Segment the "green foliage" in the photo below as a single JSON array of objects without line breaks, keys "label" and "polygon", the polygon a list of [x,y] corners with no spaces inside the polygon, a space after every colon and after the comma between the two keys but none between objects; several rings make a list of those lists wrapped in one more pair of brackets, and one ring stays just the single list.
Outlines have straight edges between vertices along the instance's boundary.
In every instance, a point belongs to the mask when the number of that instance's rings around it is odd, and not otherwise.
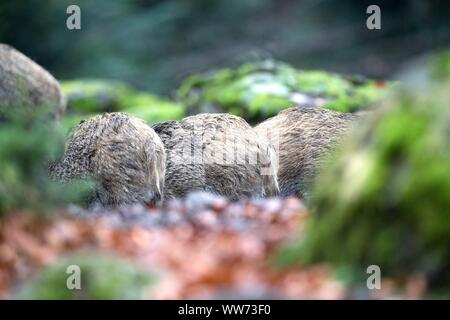
[{"label": "green foliage", "polygon": [[68,111],[71,112],[87,113],[94,112],[111,112],[120,110],[123,106],[123,97],[130,94],[130,89],[122,83],[118,81],[98,80],[85,79],[83,80],[67,81],[60,83],[63,91],[67,97],[68,103]]},{"label": "green foliage", "polygon": [[49,161],[56,158],[58,154],[62,154],[63,144],[63,136],[58,126],[48,118],[47,108],[41,106],[23,107],[10,109],[6,112],[2,113],[4,116],[0,125],[0,215],[23,209],[30,209],[36,212],[43,213],[48,207],[57,206],[71,202],[79,202],[83,200],[86,190],[93,186],[89,181],[65,185],[52,181],[48,178],[47,169]]},{"label": "green foliage", "polygon": [[326,108],[343,112],[354,111],[366,107],[379,99],[384,95],[385,91],[376,81],[346,77],[321,71],[309,71],[297,70],[287,64],[270,61],[266,61],[259,63],[245,64],[234,70],[230,69],[223,69],[215,72],[191,76],[181,86],[178,91],[178,97],[181,102],[186,105],[191,113],[214,111],[228,112],[244,117],[251,122],[257,122],[274,115],[279,111],[298,103],[317,103],[317,98],[326,101]]},{"label": "green foliage", "polygon": [[432,63],[431,69],[431,73],[432,77],[438,80],[442,80],[449,79],[450,77],[450,51],[445,51],[435,56]]},{"label": "green foliage", "polygon": [[[122,111],[141,118],[151,124],[163,121],[179,119],[184,116],[184,108],[180,105],[152,94],[136,91],[123,83],[118,81],[105,80],[81,79],[82,80],[67,81],[62,83],[62,88],[68,99],[68,120],[64,122],[66,126],[73,123],[75,119],[80,119],[89,117],[97,113],[118,111]],[[80,114],[85,116],[80,118]]]},{"label": "green foliage", "polygon": [[[16,294],[15,298],[22,299],[58,300],[81,299],[90,299],[101,300],[138,299],[143,298],[144,290],[152,283],[154,279],[152,275],[139,269],[132,265],[126,260],[99,252],[84,252],[65,257],[54,264],[46,267],[37,274],[36,277],[23,285]],[[69,274],[67,271],[69,266],[78,266],[80,271],[81,276],[80,280],[81,289],[75,289],[71,290],[67,288],[68,277],[76,273],[69,269]],[[69,281],[70,285],[75,282]]]},{"label": "green foliage", "polygon": [[136,93],[132,95],[129,95],[124,103],[124,107],[123,111],[146,121],[147,123],[152,124],[169,120],[179,120],[185,116],[185,111],[184,107],[171,101],[163,99],[154,95],[146,93]]},{"label": "green foliage", "polygon": [[[418,53],[448,45],[450,37],[449,1],[422,1],[423,5],[418,10],[416,1],[383,1],[383,32],[367,33],[367,28],[361,27],[363,14],[369,4],[365,1],[342,2],[333,0],[312,1],[280,0],[138,0],[134,1],[86,0],[50,0],[43,8],[41,0],[22,1],[0,1],[0,39],[24,52],[60,78],[70,79],[89,76],[119,79],[139,88],[162,94],[168,94],[186,75],[220,66],[229,66],[252,57],[271,54],[279,59],[310,68],[340,69],[346,72],[356,69],[367,75],[385,78],[398,66]],[[65,28],[66,8],[75,2],[82,10],[82,32],[70,31]],[[408,43],[427,43],[412,50]],[[45,46],[42,40],[44,34],[46,39]]]},{"label": "green foliage", "polygon": [[361,127],[344,146],[329,159],[329,167],[324,168],[316,182],[312,200],[313,216],[307,228],[305,237],[281,255],[283,262],[307,262],[329,261],[339,266],[351,267],[357,274],[363,275],[368,265],[379,265],[384,275],[397,275],[420,271],[439,276],[442,283],[450,280],[449,268],[450,254],[450,141],[449,82],[431,86],[425,94],[405,90],[400,92]]}]

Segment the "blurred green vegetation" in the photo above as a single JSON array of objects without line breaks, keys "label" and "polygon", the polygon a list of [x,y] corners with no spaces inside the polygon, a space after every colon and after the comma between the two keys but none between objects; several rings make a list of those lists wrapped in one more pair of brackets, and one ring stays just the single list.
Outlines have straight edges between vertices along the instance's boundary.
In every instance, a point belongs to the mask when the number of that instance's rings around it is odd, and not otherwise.
[{"label": "blurred green vegetation", "polygon": [[450,50],[447,50],[436,55],[436,56],[433,60],[431,68],[431,76],[436,80],[444,80],[450,78]]},{"label": "blurred green vegetation", "polygon": [[118,81],[83,79],[82,80],[66,81],[61,83],[62,89],[67,98],[67,109],[68,113],[84,113],[107,112],[112,112],[121,110],[127,97],[131,94],[129,87]]},{"label": "blurred green vegetation", "polygon": [[16,108],[7,108],[7,111],[2,111],[2,119],[0,125],[0,215],[25,209],[38,213],[44,213],[51,207],[60,206],[70,203],[83,203],[88,189],[93,187],[91,182],[87,181],[67,185],[51,181],[47,173],[49,162],[63,152],[64,136],[59,126],[49,118],[49,112],[45,106],[29,106],[23,105]]},{"label": "blurred green vegetation", "polygon": [[[91,299],[100,300],[142,299],[144,292],[154,280],[153,275],[143,271],[122,258],[99,252],[81,252],[61,259],[55,263],[44,268],[32,279],[24,284],[16,293],[14,298],[18,299],[47,300],[68,300],[72,299],[83,300]],[[67,274],[68,266],[78,266],[80,271],[81,276],[80,281],[81,289],[68,289],[67,284],[68,278],[75,273],[71,270]]]},{"label": "blurred green vegetation", "polygon": [[310,71],[298,70],[287,64],[269,60],[258,63],[247,63],[236,69],[223,69],[213,72],[191,76],[183,83],[178,91],[178,98],[180,102],[187,106],[189,113],[193,114],[211,111],[232,113],[243,117],[254,124],[276,114],[282,109],[303,103],[312,104],[325,103],[325,107],[336,111],[349,112],[363,109],[382,98],[386,91],[384,83],[366,79],[362,77],[345,77],[337,74],[321,71]]},{"label": "blurred green vegetation", "polygon": [[307,227],[305,237],[281,254],[280,258],[283,263],[293,262],[312,263],[322,261],[329,261],[340,267],[350,268],[353,275],[368,276],[364,273],[368,265],[380,265],[383,276],[399,276],[423,271],[432,280],[435,276],[440,281],[431,285],[444,285],[450,283],[450,196],[450,117],[449,106],[450,96],[450,81],[431,82],[426,92],[418,92],[413,89],[403,89],[390,99],[355,132],[346,144],[329,159],[330,166],[324,168],[316,182],[312,202],[313,217]]},{"label": "blurred green vegetation", "polygon": [[79,79],[75,80],[61,82],[62,89],[68,100],[67,114],[64,118],[63,123],[66,131],[70,128],[79,123],[79,121],[93,116],[98,113],[119,111],[128,113],[144,120],[151,125],[158,122],[181,119],[185,114],[184,107],[174,102],[149,93],[135,90],[123,82],[103,79]]},{"label": "blurred green vegetation", "polygon": [[[253,62],[255,57],[267,57],[285,61],[301,69],[322,69],[345,74],[363,74],[374,79],[388,79],[411,57],[448,45],[450,38],[450,2],[441,0],[419,1],[404,0],[390,1],[379,1],[382,11],[382,30],[367,30],[365,23],[367,6],[374,4],[372,0],[300,0],[112,0],[47,0],[44,7],[41,0],[0,1],[0,41],[12,45],[52,72],[59,79],[73,79],[90,77],[122,80],[141,90],[146,90],[168,96],[188,75],[224,67],[234,67],[245,62]],[[65,25],[67,17],[66,8],[73,3],[81,7],[81,30],[68,30]]]}]

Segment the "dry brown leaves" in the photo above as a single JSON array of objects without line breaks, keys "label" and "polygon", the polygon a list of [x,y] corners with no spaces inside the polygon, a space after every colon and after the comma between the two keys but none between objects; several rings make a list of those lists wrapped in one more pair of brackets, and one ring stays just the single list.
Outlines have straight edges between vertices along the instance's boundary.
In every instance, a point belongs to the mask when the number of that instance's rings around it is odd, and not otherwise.
[{"label": "dry brown leaves", "polygon": [[113,252],[125,257],[159,275],[159,281],[149,289],[148,298],[165,299],[188,298],[273,298],[334,299],[346,297],[346,290],[341,284],[333,280],[328,269],[322,265],[305,269],[277,270],[270,263],[269,257],[280,243],[298,233],[308,215],[301,202],[297,198],[254,200],[237,203],[227,203],[224,199],[203,194],[193,194],[185,200],[174,200],[159,208],[150,208],[135,206],[102,212],[82,212],[55,215],[51,218],[40,218],[25,214],[12,215],[0,220],[0,297],[7,298],[17,283],[26,280],[42,266],[55,261],[61,256],[79,249],[92,248]]}]

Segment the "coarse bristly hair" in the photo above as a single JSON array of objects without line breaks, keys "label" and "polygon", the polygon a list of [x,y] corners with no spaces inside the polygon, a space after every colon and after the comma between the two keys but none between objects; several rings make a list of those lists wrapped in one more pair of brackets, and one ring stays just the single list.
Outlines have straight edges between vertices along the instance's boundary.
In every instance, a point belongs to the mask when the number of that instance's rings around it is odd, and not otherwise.
[{"label": "coarse bristly hair", "polygon": [[123,113],[106,113],[82,122],[73,129],[66,144],[65,152],[61,160],[50,166],[50,174],[53,178],[65,181],[92,176],[98,185],[98,190],[94,200],[104,206],[114,206],[133,203],[154,203],[162,199],[162,192],[164,187],[165,165],[165,150],[161,140],[151,127],[141,120]]},{"label": "coarse bristly hair", "polygon": [[276,171],[277,167],[276,154],[269,142],[263,137],[258,136],[256,132],[245,120],[237,116],[223,113],[206,113],[187,117],[179,121],[169,121],[158,124],[152,127],[160,136],[165,146],[167,154],[165,185],[164,193],[166,198],[182,197],[193,191],[205,191],[227,197],[231,200],[254,197],[274,196],[279,194]]},{"label": "coarse bristly hair", "polygon": [[273,117],[266,120],[254,128],[261,135],[266,136],[271,143],[277,146],[279,164],[278,177],[281,195],[286,196],[296,195],[302,198],[308,198],[308,192],[310,185],[317,173],[318,168],[322,165],[323,156],[338,144],[340,139],[355,123],[361,116],[353,114],[337,112],[314,106],[298,106],[283,110]]}]

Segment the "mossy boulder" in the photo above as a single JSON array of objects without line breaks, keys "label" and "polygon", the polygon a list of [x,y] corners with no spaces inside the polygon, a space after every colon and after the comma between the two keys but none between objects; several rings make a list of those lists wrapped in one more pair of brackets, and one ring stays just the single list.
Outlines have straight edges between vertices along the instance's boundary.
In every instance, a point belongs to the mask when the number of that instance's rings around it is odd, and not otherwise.
[{"label": "mossy boulder", "polygon": [[66,100],[61,90],[59,83],[49,72],[20,52],[8,45],[0,43],[0,121],[4,121],[7,112],[13,109],[39,109],[46,106],[47,117],[59,119],[64,113],[66,106]]},{"label": "mossy boulder", "polygon": [[259,63],[244,64],[236,69],[224,69],[203,74],[194,75],[185,80],[180,87],[177,94],[179,101],[187,106],[189,113],[193,114],[203,112],[228,112],[241,116],[254,123],[265,119],[276,114],[281,110],[297,104],[304,104],[323,105],[327,108],[338,111],[347,112],[363,109],[384,96],[386,89],[384,83],[355,76],[349,77],[322,71],[312,71],[298,70],[287,64],[273,61],[264,61]]},{"label": "mossy boulder", "polygon": [[[15,298],[20,299],[59,300],[82,299],[106,300],[133,299],[141,299],[155,278],[150,274],[141,270],[127,261],[121,258],[99,252],[84,252],[65,257],[55,263],[44,268],[32,279],[22,285],[16,293]],[[77,284],[75,279],[67,279],[71,276],[80,270],[80,289],[75,289]],[[67,284],[75,285],[69,289]]]},{"label": "mossy boulder", "polygon": [[450,114],[449,110],[450,92],[450,82],[430,85],[424,93],[405,89],[399,92],[367,121],[338,152],[328,159],[330,165],[322,171],[316,183],[311,204],[313,216],[306,229],[306,235],[290,249],[283,252],[281,259],[285,261],[309,263],[327,261],[339,266],[349,267],[357,273],[364,276],[368,265],[379,265],[383,276],[396,276],[420,272],[438,280],[438,284],[450,284]]},{"label": "mossy boulder", "polygon": [[151,124],[163,121],[181,119],[184,115],[184,107],[174,102],[149,93],[138,91],[119,81],[96,79],[78,79],[80,80],[66,81],[62,83],[62,88],[68,99],[68,107],[69,115],[94,115],[98,113],[119,111],[126,112],[141,118]]}]

